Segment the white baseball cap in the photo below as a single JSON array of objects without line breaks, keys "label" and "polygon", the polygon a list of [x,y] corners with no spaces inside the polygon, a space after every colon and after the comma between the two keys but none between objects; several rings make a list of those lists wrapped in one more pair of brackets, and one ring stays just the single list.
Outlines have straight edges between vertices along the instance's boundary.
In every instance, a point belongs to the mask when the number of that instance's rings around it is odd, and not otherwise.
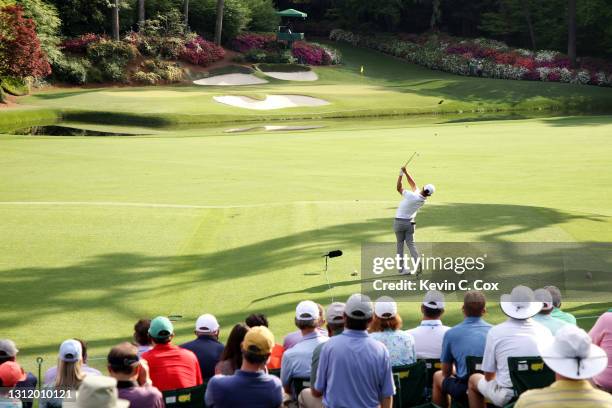
[{"label": "white baseball cap", "polygon": [[380,318],[386,319],[394,317],[397,315],[397,304],[391,297],[387,296],[383,296],[378,298],[375,304],[374,309],[375,314]]},{"label": "white baseball cap", "polygon": [[319,309],[316,303],[310,300],[306,300],[299,303],[296,308],[296,319],[304,321],[313,320],[319,319],[320,315],[319,314]]},{"label": "white baseball cap", "polygon": [[534,291],[534,296],[536,301],[539,301],[543,303],[543,306],[541,310],[547,311],[553,309],[553,303],[552,296],[548,290],[541,288]]},{"label": "white baseball cap", "polygon": [[435,290],[431,290],[426,293],[422,304],[427,307],[431,309],[445,309],[445,298],[442,292]]},{"label": "white baseball cap", "polygon": [[435,186],[432,184],[427,184],[422,188],[426,191],[431,195],[435,192]]},{"label": "white baseball cap", "polygon": [[209,334],[214,333],[219,329],[219,325],[217,319],[211,314],[204,314],[199,316],[196,322],[195,327],[195,331],[199,333],[205,334]]},{"label": "white baseball cap", "polygon": [[590,336],[583,330],[573,325],[568,324],[557,330],[553,343],[543,343],[539,345],[539,351],[545,363],[554,371],[565,377],[577,380],[591,378],[605,370],[608,364],[608,358],[605,351],[592,343]]},{"label": "white baseball cap", "polygon": [[82,357],[82,346],[80,342],[76,340],[72,339],[68,339],[63,342],[60,346],[59,353],[59,357],[62,361],[69,362],[75,362],[79,361]]},{"label": "white baseball cap", "polygon": [[366,320],[372,317],[373,311],[372,303],[369,297],[365,295],[359,294],[352,294],[348,299],[346,303],[345,312],[346,315],[353,319],[360,320]]},{"label": "white baseball cap", "polygon": [[335,302],[330,304],[326,311],[326,319],[328,323],[336,323],[334,324],[342,323],[344,320],[345,304],[340,302]]},{"label": "white baseball cap", "polygon": [[535,299],[534,292],[528,287],[521,285],[514,287],[511,293],[502,295],[500,299],[500,306],[502,310],[507,316],[520,320],[524,320],[534,316],[541,311],[543,304],[542,302]]},{"label": "white baseball cap", "polygon": [[0,352],[9,357],[15,357],[19,351],[13,341],[9,339],[4,339],[0,340]]}]

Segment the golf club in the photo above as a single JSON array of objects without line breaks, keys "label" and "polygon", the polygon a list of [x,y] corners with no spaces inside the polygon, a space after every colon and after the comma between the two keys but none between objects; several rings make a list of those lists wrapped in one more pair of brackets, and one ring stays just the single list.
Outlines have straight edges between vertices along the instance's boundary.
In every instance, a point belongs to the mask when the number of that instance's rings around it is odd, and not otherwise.
[{"label": "golf club", "polygon": [[414,157],[418,155],[419,154],[415,151],[407,161],[403,167],[405,167],[412,161]]}]

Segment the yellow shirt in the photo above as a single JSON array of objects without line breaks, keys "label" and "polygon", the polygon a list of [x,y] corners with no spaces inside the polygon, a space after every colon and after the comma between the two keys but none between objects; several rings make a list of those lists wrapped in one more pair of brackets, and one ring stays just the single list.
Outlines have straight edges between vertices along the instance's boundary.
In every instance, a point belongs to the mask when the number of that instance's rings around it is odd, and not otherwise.
[{"label": "yellow shirt", "polygon": [[595,389],[588,381],[584,380],[575,381],[567,380],[558,380],[550,386],[540,389],[530,390],[522,394],[513,408],[574,408],[578,407],[583,408],[612,408],[612,395],[600,390]]}]

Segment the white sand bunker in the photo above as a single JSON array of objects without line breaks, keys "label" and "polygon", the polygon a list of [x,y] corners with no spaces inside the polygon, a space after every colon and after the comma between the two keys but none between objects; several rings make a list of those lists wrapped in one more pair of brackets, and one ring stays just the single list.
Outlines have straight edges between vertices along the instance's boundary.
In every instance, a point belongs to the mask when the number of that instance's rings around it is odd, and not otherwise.
[{"label": "white sand bunker", "polygon": [[223,132],[228,133],[235,133],[251,131],[257,130],[261,129],[267,131],[295,131],[316,129],[323,128],[323,125],[312,125],[290,126],[268,125],[263,126],[256,126],[240,128],[234,128],[228,129]]},{"label": "white sand bunker", "polygon": [[260,110],[270,110],[294,107],[311,106],[320,106],[327,105],[330,103],[324,100],[308,96],[298,95],[267,95],[265,100],[259,100],[244,96],[215,96],[214,98],[217,102],[228,105],[247,109]]},{"label": "white sand bunker", "polygon": [[249,74],[233,73],[235,74],[227,74],[214,76],[193,81],[193,83],[197,85],[220,86],[245,85],[249,85],[269,83],[265,80],[257,77],[255,75]]},{"label": "white sand bunker", "polygon": [[319,79],[316,73],[312,71],[294,72],[267,72],[263,71],[264,74],[270,77],[282,80],[295,81],[315,81]]}]

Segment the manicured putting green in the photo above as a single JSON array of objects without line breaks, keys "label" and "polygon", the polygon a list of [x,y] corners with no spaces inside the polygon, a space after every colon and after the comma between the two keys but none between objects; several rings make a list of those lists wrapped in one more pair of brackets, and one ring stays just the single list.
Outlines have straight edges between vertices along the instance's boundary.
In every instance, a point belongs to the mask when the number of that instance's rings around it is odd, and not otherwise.
[{"label": "manicured putting green", "polygon": [[[180,314],[185,317],[176,323],[179,342],[190,338],[195,317],[204,312],[214,313],[220,320],[224,339],[233,325],[255,310],[267,313],[278,339],[291,330],[295,304],[306,297],[325,304],[360,290],[352,272],[360,268],[360,243],[393,241],[392,220],[399,197],[394,190],[397,170],[414,151],[421,153],[410,167],[418,183],[435,182],[438,192],[420,214],[417,236],[420,241],[508,240],[513,241],[612,241],[612,173],[610,169],[612,116],[485,122],[425,123],[416,119],[370,122],[348,120],[330,123],[324,128],[298,132],[222,133],[227,128],[156,130],[154,135],[117,138],[0,136],[0,276],[3,337],[13,338],[23,351],[22,361],[31,370],[36,355],[44,355],[46,367],[54,362],[57,345],[67,337],[82,337],[90,341],[92,356],[103,356],[112,344],[130,338],[133,322],[144,316]],[[345,255],[330,262],[330,279],[336,288],[328,290],[322,271],[321,253],[341,248]],[[610,304],[567,304],[567,309],[585,317],[601,314]],[[399,305],[407,327],[418,322],[417,304]],[[460,306],[450,303],[446,322],[460,321]],[[497,322],[503,319],[497,307],[491,304],[489,320]],[[580,321],[585,325],[593,324],[593,318]]]}]

